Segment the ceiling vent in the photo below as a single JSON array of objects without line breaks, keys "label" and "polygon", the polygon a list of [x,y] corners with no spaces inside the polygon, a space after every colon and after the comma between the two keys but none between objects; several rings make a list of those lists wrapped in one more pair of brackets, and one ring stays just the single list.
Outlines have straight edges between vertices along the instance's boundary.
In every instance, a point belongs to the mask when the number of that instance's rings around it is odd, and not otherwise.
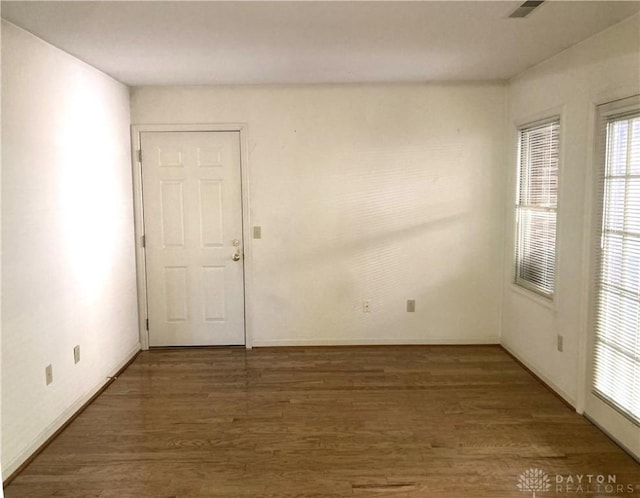
[{"label": "ceiling vent", "polygon": [[513,18],[526,18],[529,14],[543,3],[544,3],[544,0],[527,0],[508,17]]}]

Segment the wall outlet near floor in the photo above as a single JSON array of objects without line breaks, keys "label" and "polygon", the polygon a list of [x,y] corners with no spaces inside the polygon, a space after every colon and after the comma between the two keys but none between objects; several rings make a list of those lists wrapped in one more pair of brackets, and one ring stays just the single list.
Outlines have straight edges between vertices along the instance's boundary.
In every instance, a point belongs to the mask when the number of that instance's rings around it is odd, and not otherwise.
[{"label": "wall outlet near floor", "polygon": [[53,381],[52,366],[51,364],[45,367],[45,373],[46,385],[47,385],[51,384]]},{"label": "wall outlet near floor", "polygon": [[559,352],[563,352],[563,336],[559,334],[557,336],[557,349]]},{"label": "wall outlet near floor", "polygon": [[364,300],[362,304],[362,309],[363,313],[369,313],[370,311],[370,301],[368,300]]},{"label": "wall outlet near floor", "polygon": [[80,346],[78,345],[76,345],[73,350],[74,358],[74,362],[75,364],[79,363],[80,359]]},{"label": "wall outlet near floor", "polygon": [[410,299],[412,300],[407,300],[406,311],[409,312],[415,312],[415,300]]}]

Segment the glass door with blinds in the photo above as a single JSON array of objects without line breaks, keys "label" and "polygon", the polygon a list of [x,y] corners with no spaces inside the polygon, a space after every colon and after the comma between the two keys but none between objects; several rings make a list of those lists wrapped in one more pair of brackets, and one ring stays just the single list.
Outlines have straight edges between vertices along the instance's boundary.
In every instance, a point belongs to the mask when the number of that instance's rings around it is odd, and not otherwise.
[{"label": "glass door with blinds", "polygon": [[595,213],[592,276],[593,285],[590,308],[592,312],[590,345],[591,359],[589,386],[585,408],[586,415],[608,432],[631,452],[640,458],[640,95],[603,105],[598,108],[596,169]]}]

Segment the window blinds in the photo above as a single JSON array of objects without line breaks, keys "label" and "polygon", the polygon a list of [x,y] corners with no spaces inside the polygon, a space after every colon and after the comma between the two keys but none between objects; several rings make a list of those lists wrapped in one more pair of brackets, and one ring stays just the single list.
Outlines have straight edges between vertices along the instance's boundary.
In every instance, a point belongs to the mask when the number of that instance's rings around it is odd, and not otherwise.
[{"label": "window blinds", "polygon": [[555,272],[556,221],[559,153],[559,118],[526,127],[520,129],[519,144],[518,178],[516,209],[516,283],[548,297],[552,297],[554,290]]},{"label": "window blinds", "polygon": [[636,423],[640,424],[640,194],[640,109],[634,113],[604,117],[601,123],[604,133],[605,146],[604,165],[600,180],[602,214],[596,294],[594,360],[594,392]]}]

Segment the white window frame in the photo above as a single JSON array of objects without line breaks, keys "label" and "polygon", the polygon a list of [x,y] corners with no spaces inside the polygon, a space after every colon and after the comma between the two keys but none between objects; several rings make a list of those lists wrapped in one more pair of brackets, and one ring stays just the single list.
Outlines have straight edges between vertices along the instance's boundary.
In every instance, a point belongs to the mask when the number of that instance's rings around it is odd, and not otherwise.
[{"label": "white window frame", "polygon": [[[562,168],[562,118],[560,113],[553,113],[544,118],[526,122],[518,125],[517,130],[516,167],[514,215],[514,233],[513,276],[512,281],[517,287],[533,293],[547,302],[553,302],[557,287],[558,226],[558,216],[560,201],[560,180]],[[558,169],[556,181],[556,204],[554,208],[542,207],[544,211],[555,213],[555,237],[553,243],[554,256],[553,273],[553,290],[548,292],[526,279],[520,277],[520,232],[521,228],[519,212],[527,208],[520,203],[521,189],[521,179],[522,159],[521,155],[522,139],[522,132],[544,126],[553,123],[557,123],[558,129]]]},{"label": "white window frame", "polygon": [[606,138],[605,125],[613,117],[628,114],[635,109],[640,109],[640,94],[633,97],[621,98],[597,105],[594,113],[595,135],[591,186],[593,199],[590,205],[590,216],[589,229],[591,242],[589,248],[589,256],[590,275],[588,289],[588,312],[587,316],[588,328],[586,351],[586,371],[583,378],[584,392],[584,415],[636,458],[640,462],[640,441],[637,422],[594,391],[595,365],[594,353],[596,342],[599,288],[603,213],[604,215],[604,184],[602,180],[605,166]]}]

